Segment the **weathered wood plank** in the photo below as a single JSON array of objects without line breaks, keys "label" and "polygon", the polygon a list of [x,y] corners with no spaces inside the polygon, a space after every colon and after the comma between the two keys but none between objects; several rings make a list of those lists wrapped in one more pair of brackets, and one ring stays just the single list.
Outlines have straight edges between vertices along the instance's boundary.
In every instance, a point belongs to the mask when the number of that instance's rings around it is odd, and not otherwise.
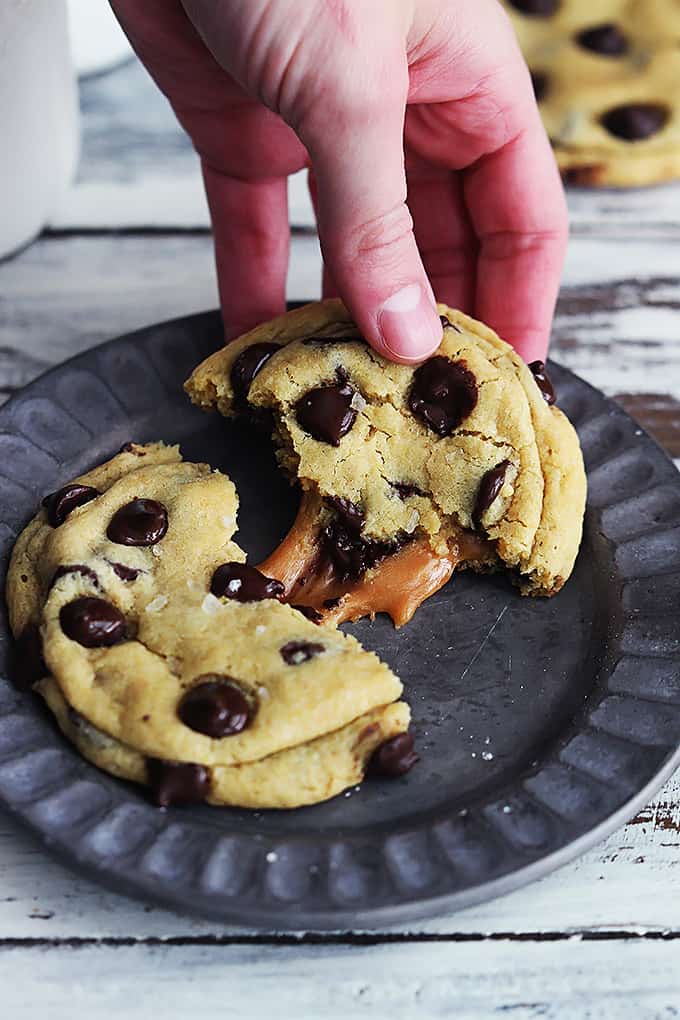
[{"label": "weathered wood plank", "polygon": [[[196,160],[189,142],[176,123],[169,106],[135,59],[108,74],[81,81],[83,153],[78,180],[54,218],[54,225],[66,228],[157,227],[186,227],[207,226],[209,220]],[[648,236],[680,234],[680,183],[662,187],[629,191],[594,191],[569,188],[568,197],[574,233]],[[295,225],[311,225],[314,220],[303,174],[292,179],[290,190],[290,219]]]},{"label": "weathered wood plank", "polygon": [[[642,813],[596,848],[569,865],[533,885],[502,898],[455,914],[400,927],[397,931],[452,936],[509,933],[530,935],[561,932],[584,933],[600,930],[633,933],[674,931],[680,935],[680,920],[677,907],[680,896],[680,772]],[[79,878],[53,860],[31,836],[17,828],[11,820],[0,813],[0,943],[3,938],[157,938],[223,935],[244,929],[182,917],[158,908],[151,908],[106,891],[87,880]]]},{"label": "weathered wood plank", "polygon": [[[215,305],[217,299],[210,237],[199,235],[68,236],[43,239],[0,267],[0,387],[8,388],[28,381],[36,372],[102,340],[140,326]],[[626,246],[614,240],[577,237],[571,243],[554,332],[553,355],[607,393],[662,393],[680,400],[680,285],[677,243],[670,241],[641,241]],[[320,258],[317,239],[311,236],[294,237],[288,292],[292,299],[312,298],[319,293]]]},{"label": "weathered wood plank", "polygon": [[0,984],[4,986],[3,1006],[12,1020],[33,1020],[39,1012],[53,1020],[71,1020],[75,1012],[92,1020],[120,1015],[130,1020],[148,1020],[149,1016],[190,1016],[260,1020],[275,1013],[297,1018],[401,1020],[455,1016],[459,1020],[473,1020],[508,1013],[520,1020],[573,1020],[578,1017],[617,1020],[656,1020],[677,1016],[680,997],[680,941],[653,943],[637,940],[608,942],[567,941],[521,944],[502,941],[470,944],[396,944],[344,949],[334,946],[174,946],[92,947],[10,948],[0,954]]}]

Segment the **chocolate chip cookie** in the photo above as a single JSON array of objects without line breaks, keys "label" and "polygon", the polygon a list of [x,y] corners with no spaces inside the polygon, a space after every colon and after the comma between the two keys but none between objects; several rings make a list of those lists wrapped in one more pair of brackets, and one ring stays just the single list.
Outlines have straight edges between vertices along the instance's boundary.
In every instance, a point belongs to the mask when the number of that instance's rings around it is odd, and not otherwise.
[{"label": "chocolate chip cookie", "polygon": [[274,438],[282,468],[301,485],[303,496],[297,521],[282,545],[260,567],[284,584],[286,600],[305,607],[312,619],[345,620],[380,611],[389,612],[397,625],[407,621],[420,603],[445,583],[457,565],[481,570],[507,568],[525,594],[550,595],[558,591],[570,575],[580,542],[585,500],[585,474],[576,432],[555,404],[555,395],[543,363],[528,366],[486,326],[442,305],[442,343],[434,356],[419,366],[394,365],[366,345],[341,302],[334,300],[305,306],[251,331],[211,357],[196,369],[185,387],[194,402],[207,409],[216,407],[226,416],[267,412],[274,419]]},{"label": "chocolate chip cookie", "polygon": [[515,0],[504,0],[531,72],[537,100],[562,173],[569,182],[590,185],[639,186],[680,176],[680,6],[676,0]]},{"label": "chocolate chip cookie", "polygon": [[24,682],[37,684],[65,732],[91,761],[112,773],[151,785],[159,804],[194,800],[264,807],[289,807],[322,800],[359,781],[374,751],[408,728],[408,706],[398,702],[402,684],[378,658],[332,627],[319,627],[281,600],[284,585],[245,563],[245,554],[231,539],[236,528],[237,496],[230,479],[206,465],[183,463],[176,447],[128,444],[115,458],[45,497],[42,509],[17,540],[8,576],[8,603]]}]

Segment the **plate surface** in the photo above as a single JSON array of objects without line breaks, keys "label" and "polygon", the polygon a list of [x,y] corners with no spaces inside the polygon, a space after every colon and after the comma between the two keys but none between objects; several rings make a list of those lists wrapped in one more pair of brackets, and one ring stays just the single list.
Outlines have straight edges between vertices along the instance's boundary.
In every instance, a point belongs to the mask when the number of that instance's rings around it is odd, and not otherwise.
[{"label": "plate surface", "polygon": [[[67,863],[123,892],[157,900],[184,911],[259,927],[325,929],[409,921],[490,898],[551,870],[598,841],[636,812],[680,762],[680,658],[678,614],[680,586],[680,477],[666,455],[621,409],[567,370],[551,366],[559,402],[579,430],[588,469],[589,497],[584,541],[574,574],[559,596],[549,600],[521,598],[505,578],[461,574],[424,605],[409,626],[397,632],[384,617],[349,628],[399,672],[405,684],[422,762],[401,781],[371,781],[320,806],[282,812],[200,807],[157,810],[141,790],[103,774],[80,758],[58,732],[34,695],[16,692],[8,679],[9,637],[5,621],[0,638],[0,800]],[[5,566],[15,537],[35,511],[42,495],[115,452],[126,439],[178,441],[186,458],[208,461],[232,475],[241,496],[238,540],[255,560],[269,552],[293,520],[297,496],[276,469],[268,440],[191,407],[180,386],[195,364],[222,342],[218,314],[208,313],[152,327],[93,349],[44,375],[0,409],[0,550]]]}]

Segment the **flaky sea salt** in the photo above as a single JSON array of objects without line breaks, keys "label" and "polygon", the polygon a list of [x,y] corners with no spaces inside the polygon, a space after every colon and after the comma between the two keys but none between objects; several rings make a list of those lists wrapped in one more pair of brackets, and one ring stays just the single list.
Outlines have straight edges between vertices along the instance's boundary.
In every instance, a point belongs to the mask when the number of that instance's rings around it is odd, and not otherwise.
[{"label": "flaky sea salt", "polygon": [[413,510],[405,526],[405,530],[408,534],[412,534],[418,524],[420,519],[420,515],[417,510]]},{"label": "flaky sea salt", "polygon": [[234,526],[235,522],[233,515],[223,515],[222,522],[225,528],[230,529]]},{"label": "flaky sea salt", "polygon": [[351,408],[359,412],[363,410],[366,406],[366,401],[361,394],[357,391],[355,391],[352,397],[350,404]]},{"label": "flaky sea salt", "polygon": [[157,595],[146,607],[146,611],[150,613],[159,613],[168,603],[168,597],[164,595]]},{"label": "flaky sea salt", "polygon": [[263,634],[266,630],[266,626],[262,624],[258,624],[255,628],[255,633],[259,635]]},{"label": "flaky sea salt", "polygon": [[274,863],[278,858],[277,852],[271,851],[266,854],[266,861],[269,863]]},{"label": "flaky sea salt", "polygon": [[202,611],[209,615],[213,615],[219,611],[221,603],[212,593],[207,593],[204,598],[201,605]]},{"label": "flaky sea salt", "polygon": [[157,545],[153,545],[151,550],[154,557],[159,558],[162,556],[162,552],[161,548]]},{"label": "flaky sea salt", "polygon": [[492,752],[488,751],[483,751],[481,757],[486,761],[490,761],[494,759],[494,755]]}]

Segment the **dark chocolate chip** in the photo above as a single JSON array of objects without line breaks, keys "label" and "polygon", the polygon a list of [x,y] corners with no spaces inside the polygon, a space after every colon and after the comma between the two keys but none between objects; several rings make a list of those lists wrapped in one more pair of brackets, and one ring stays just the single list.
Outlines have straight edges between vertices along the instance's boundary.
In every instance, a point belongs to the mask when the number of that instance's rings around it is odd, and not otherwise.
[{"label": "dark chocolate chip", "polygon": [[35,624],[28,624],[21,633],[15,642],[13,651],[12,676],[15,686],[21,690],[28,690],[36,682],[48,675],[49,671],[45,663],[42,652],[42,644],[39,627]]},{"label": "dark chocolate chip", "polygon": [[98,497],[100,493],[96,488],[76,483],[71,483],[48,495],[42,500],[42,505],[46,508],[48,521],[52,527],[57,527],[63,523],[72,510]]},{"label": "dark chocolate chip", "polygon": [[367,539],[350,530],[340,520],[335,519],[321,530],[321,545],[332,566],[335,576],[342,580],[349,578],[355,581],[360,579],[366,571],[374,566],[387,556],[396,551],[412,537],[401,533],[390,542]]},{"label": "dark chocolate chip", "polygon": [[485,473],[480,483],[472,516],[473,523],[478,530],[482,528],[482,516],[494,502],[501,490],[510,464],[509,460],[504,460],[496,466]]},{"label": "dark chocolate chip", "polygon": [[528,366],[534,377],[538,387],[547,404],[552,405],[555,403],[556,397],[553,385],[547,373],[545,363],[539,360],[530,362]]},{"label": "dark chocolate chip", "polygon": [[577,42],[584,48],[600,55],[617,57],[625,54],[629,49],[628,39],[615,23],[605,23],[583,31],[576,36]]},{"label": "dark chocolate chip", "polygon": [[201,765],[181,762],[171,762],[147,757],[146,764],[147,777],[153,798],[158,806],[164,808],[173,805],[199,803],[205,799],[210,787],[210,775],[207,769]]},{"label": "dark chocolate chip", "polygon": [[414,748],[414,741],[412,735],[408,732],[404,732],[386,740],[376,748],[371,757],[366,771],[368,775],[392,778],[400,777],[410,770],[420,759]]},{"label": "dark chocolate chip", "polygon": [[49,587],[52,588],[58,579],[65,576],[76,573],[90,580],[98,589],[99,585],[99,578],[95,571],[86,565],[77,564],[65,565],[58,567],[53,576]]},{"label": "dark chocolate chip", "polygon": [[329,496],[325,498],[326,504],[330,506],[347,529],[352,532],[358,534],[362,531],[365,523],[365,514],[361,507],[347,499],[335,496]]},{"label": "dark chocolate chip", "polygon": [[320,611],[310,606],[298,605],[294,605],[291,607],[299,612],[309,620],[314,623],[321,623],[323,620],[323,615]]},{"label": "dark chocolate chip", "polygon": [[355,392],[354,388],[345,381],[338,384],[319,387],[311,390],[298,400],[295,406],[297,420],[301,427],[315,439],[333,446],[339,446],[341,440],[351,429],[356,419],[357,412],[351,405]]},{"label": "dark chocolate chip", "polygon": [[207,674],[198,678],[201,682],[189,690],[182,698],[178,707],[178,716],[185,725],[195,731],[217,739],[236,734],[244,730],[250,723],[253,713],[248,700],[235,681],[229,677]]},{"label": "dark chocolate chip", "polygon": [[541,102],[546,96],[548,92],[549,79],[547,73],[536,71],[531,71],[531,80],[534,93],[537,102]]},{"label": "dark chocolate chip", "polygon": [[291,641],[280,648],[280,653],[283,659],[288,665],[295,666],[308,661],[324,652],[325,648],[323,644],[304,641]]},{"label": "dark chocolate chip", "polygon": [[443,356],[436,356],[424,362],[415,372],[408,400],[409,406],[414,415],[439,436],[449,436],[473,410],[477,403],[478,391],[475,377],[467,368],[463,362],[454,362]]},{"label": "dark chocolate chip", "polygon": [[602,116],[601,123],[610,134],[627,141],[636,141],[643,140],[653,135],[663,128],[669,118],[669,113],[667,108],[658,104],[648,103],[632,103],[615,107]]},{"label": "dark chocolate chip", "polygon": [[213,595],[220,597],[226,597],[242,602],[259,601],[271,598],[279,598],[285,594],[285,587],[280,581],[267,577],[255,568],[243,563],[231,562],[220,565],[213,574],[210,589]]},{"label": "dark chocolate chip", "polygon": [[109,602],[99,598],[86,596],[78,598],[64,605],[60,612],[60,624],[66,636],[87,648],[111,646],[126,639],[126,623],[123,615],[118,608]]},{"label": "dark chocolate chip", "polygon": [[141,571],[118,562],[109,562],[114,572],[122,581],[134,581],[139,575]]},{"label": "dark chocolate chip", "polygon": [[412,483],[402,482],[392,482],[391,485],[396,491],[403,501],[411,496],[425,496],[425,493],[416,485]]},{"label": "dark chocolate chip", "polygon": [[106,532],[108,538],[114,543],[129,546],[152,546],[159,542],[167,532],[168,524],[167,511],[163,504],[155,500],[137,498],[118,509],[112,517]]},{"label": "dark chocolate chip", "polygon": [[230,377],[233,391],[237,402],[242,404],[246,402],[251,382],[267,362],[279,349],[279,345],[268,342],[260,342],[244,348],[236,358],[232,366]]},{"label": "dark chocolate chip", "polygon": [[560,5],[560,0],[510,0],[512,6],[524,14],[531,16],[548,17],[556,13]]}]

